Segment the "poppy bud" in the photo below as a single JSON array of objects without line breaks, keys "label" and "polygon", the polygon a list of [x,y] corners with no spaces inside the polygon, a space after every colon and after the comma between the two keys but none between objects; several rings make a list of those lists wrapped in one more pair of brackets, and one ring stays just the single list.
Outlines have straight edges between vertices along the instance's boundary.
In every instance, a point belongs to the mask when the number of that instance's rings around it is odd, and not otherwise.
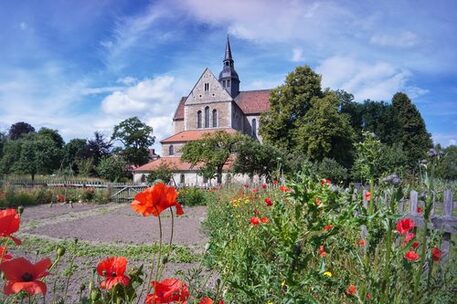
[{"label": "poppy bud", "polygon": [[167,264],[169,260],[168,257],[169,256],[164,256],[162,260],[162,264]]},{"label": "poppy bud", "polygon": [[77,238],[75,238],[74,241],[75,245],[78,243],[79,239]]},{"label": "poppy bud", "polygon": [[24,207],[23,206],[19,206],[17,209],[17,213],[18,211],[19,215],[23,215],[22,214],[24,211]]},{"label": "poppy bud", "polygon": [[100,291],[97,289],[93,289],[91,292],[90,297],[92,302],[96,302],[100,296]]},{"label": "poppy bud", "polygon": [[58,245],[57,250],[56,252],[58,257],[62,257],[65,253],[66,251],[65,247],[61,246],[59,246]]}]

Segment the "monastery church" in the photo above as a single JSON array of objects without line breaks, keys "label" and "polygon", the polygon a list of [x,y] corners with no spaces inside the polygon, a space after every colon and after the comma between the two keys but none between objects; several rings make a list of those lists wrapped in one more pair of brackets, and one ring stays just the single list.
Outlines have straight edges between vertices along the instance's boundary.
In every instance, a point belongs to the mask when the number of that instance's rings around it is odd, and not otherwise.
[{"label": "monastery church", "polygon": [[[227,38],[222,70],[217,78],[207,67],[187,97],[182,97],[178,104],[172,121],[174,134],[161,141],[163,156],[152,161],[134,170],[134,182],[142,182],[150,172],[165,165],[173,169],[173,179],[176,184],[182,186],[206,185],[210,182],[214,185],[216,179],[209,181],[198,174],[199,168],[188,163],[181,161],[181,149],[187,142],[201,139],[204,134],[219,131],[225,131],[229,133],[241,132],[261,141],[258,131],[260,114],[268,110],[270,90],[240,91],[240,79],[235,69],[229,39]],[[224,166],[223,183],[234,181],[243,183],[248,181],[248,176],[230,174],[231,163]]]}]

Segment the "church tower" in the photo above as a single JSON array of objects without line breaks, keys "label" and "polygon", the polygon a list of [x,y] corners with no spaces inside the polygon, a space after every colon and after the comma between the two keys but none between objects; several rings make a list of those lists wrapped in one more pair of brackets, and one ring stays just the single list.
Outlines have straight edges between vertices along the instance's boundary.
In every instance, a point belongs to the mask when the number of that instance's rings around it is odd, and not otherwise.
[{"label": "church tower", "polygon": [[237,73],[234,68],[234,59],[233,61],[230,45],[229,38],[227,35],[227,41],[225,51],[225,56],[223,62],[223,69],[219,75],[219,81],[229,94],[234,98],[239,94],[239,85],[240,81]]}]

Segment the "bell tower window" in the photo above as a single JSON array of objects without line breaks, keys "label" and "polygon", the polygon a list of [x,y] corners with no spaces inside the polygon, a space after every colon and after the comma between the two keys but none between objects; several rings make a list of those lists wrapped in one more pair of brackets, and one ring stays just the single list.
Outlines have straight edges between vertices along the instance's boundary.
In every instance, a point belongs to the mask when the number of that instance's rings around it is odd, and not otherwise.
[{"label": "bell tower window", "polygon": [[206,92],[210,91],[209,90],[209,83],[205,83],[204,86],[205,93]]}]

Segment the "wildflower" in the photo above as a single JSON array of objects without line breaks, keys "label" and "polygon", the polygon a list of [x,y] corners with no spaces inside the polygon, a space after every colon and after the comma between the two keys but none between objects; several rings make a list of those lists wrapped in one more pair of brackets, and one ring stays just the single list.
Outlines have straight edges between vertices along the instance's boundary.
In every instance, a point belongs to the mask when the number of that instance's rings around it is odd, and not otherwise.
[{"label": "wildflower", "polygon": [[245,187],[243,188],[247,188],[245,189],[249,188],[249,185],[247,184],[242,185]]},{"label": "wildflower", "polygon": [[267,206],[272,206],[273,204],[272,200],[271,199],[267,197],[264,201]]},{"label": "wildflower", "polygon": [[326,225],[325,227],[324,225],[324,230],[327,231],[331,230],[333,227],[333,225]]},{"label": "wildflower", "polygon": [[411,262],[415,262],[415,261],[419,260],[420,256],[414,251],[407,251],[409,252],[405,253],[404,258],[409,261]]},{"label": "wildflower", "polygon": [[371,193],[368,191],[367,190],[364,194],[364,200],[366,201],[370,201],[371,199]]},{"label": "wildflower", "polygon": [[[197,303],[200,304],[211,304],[215,303],[211,298],[204,296],[206,297],[201,298],[199,302]],[[220,301],[216,303],[220,304],[224,304],[224,301],[222,300],[221,299]]]},{"label": "wildflower", "polygon": [[267,188],[267,184],[263,183],[262,185],[262,189],[266,189]]},{"label": "wildflower", "polygon": [[260,219],[257,217],[251,217],[250,222],[251,225],[255,226],[260,224]]},{"label": "wildflower", "polygon": [[316,197],[315,202],[316,206],[319,206],[321,203],[321,199],[317,198]]},{"label": "wildflower", "polygon": [[127,276],[125,274],[127,263],[127,259],[124,257],[110,257],[100,262],[97,266],[97,273],[101,276],[106,278],[101,283],[101,288],[110,290],[112,288],[116,285],[119,284],[126,286],[130,283],[130,278]]},{"label": "wildflower", "polygon": [[279,185],[279,189],[280,191],[285,193],[290,191],[290,189],[284,185],[281,185],[280,187]]},{"label": "wildflower", "polygon": [[6,247],[2,246],[0,246],[0,263],[6,261],[11,260],[13,258],[12,255],[8,253]]},{"label": "wildflower", "polygon": [[0,271],[2,271],[5,277],[6,282],[4,288],[5,295],[16,294],[23,291],[30,295],[45,294],[47,290],[46,284],[40,280],[42,278],[48,275],[48,270],[51,265],[51,260],[48,258],[42,260],[34,264],[22,257],[3,262],[0,266]]},{"label": "wildflower", "polygon": [[349,296],[354,296],[357,292],[356,286],[355,286],[351,284],[350,284],[346,290],[346,294]]},{"label": "wildflower", "polygon": [[323,245],[320,245],[319,250],[319,256],[321,257],[325,257],[327,254]]},{"label": "wildflower", "polygon": [[154,293],[147,295],[145,303],[147,304],[166,303],[178,303],[185,304],[190,296],[187,285],[183,282],[177,279],[172,278],[168,278],[159,282],[155,281],[151,282],[154,289]]},{"label": "wildflower", "polygon": [[442,254],[441,250],[437,247],[433,247],[431,250],[432,258],[433,261],[437,262],[441,260],[441,256]]},{"label": "wildflower", "polygon": [[323,273],[323,275],[328,277],[332,277],[332,273],[328,271],[327,271]]},{"label": "wildflower", "polygon": [[4,237],[11,238],[17,245],[21,245],[21,241],[11,235],[19,230],[20,222],[20,216],[15,209],[8,209],[4,210],[0,210],[0,237]]},{"label": "wildflower", "polygon": [[278,180],[273,180],[273,184],[275,187],[278,183]]},{"label": "wildflower", "polygon": [[251,191],[253,192],[251,193],[255,193],[254,194],[258,192],[258,189],[257,188],[253,188]]},{"label": "wildflower", "polygon": [[358,241],[358,245],[361,247],[365,247],[366,245],[366,240],[364,239],[362,239]]},{"label": "wildflower", "polygon": [[423,212],[423,208],[419,207],[417,207],[417,213],[422,214]]},{"label": "wildflower", "polygon": [[371,299],[371,294],[370,293],[366,293],[366,299],[369,300]]},{"label": "wildflower", "polygon": [[181,215],[184,214],[183,210],[181,206],[177,201],[178,193],[174,187],[170,187],[162,183],[155,184],[155,185],[136,195],[131,205],[134,211],[144,216],[148,216],[151,215],[155,216],[159,216],[161,212],[175,205],[177,215]]},{"label": "wildflower", "polygon": [[415,241],[414,243],[413,241],[412,248],[416,249],[420,246],[419,242]]},{"label": "wildflower", "polygon": [[404,218],[404,219],[399,220],[396,225],[397,232],[403,235],[407,233],[415,227],[415,224],[413,220],[408,218]]},{"label": "wildflower", "polygon": [[323,179],[322,178],[321,183],[322,186],[327,185],[331,185],[331,180],[329,179]]},{"label": "wildflower", "polygon": [[262,221],[260,222],[264,224],[269,222],[269,219],[267,217],[263,217],[259,220]]},{"label": "wildflower", "polygon": [[409,243],[413,238],[414,240],[415,234],[413,233],[407,233],[403,242],[403,246],[404,246]]}]

